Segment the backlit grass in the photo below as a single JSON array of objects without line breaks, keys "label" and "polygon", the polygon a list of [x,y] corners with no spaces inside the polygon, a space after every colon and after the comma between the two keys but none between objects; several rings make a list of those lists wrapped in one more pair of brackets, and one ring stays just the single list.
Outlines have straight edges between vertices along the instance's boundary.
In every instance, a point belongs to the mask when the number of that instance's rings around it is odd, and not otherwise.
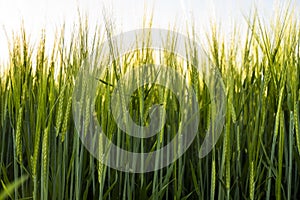
[{"label": "backlit grass", "polygon": [[[10,39],[10,57],[5,74],[0,81],[0,181],[0,198],[23,199],[205,199],[290,199],[299,197],[300,178],[299,174],[300,166],[299,110],[300,96],[300,33],[299,18],[291,10],[287,10],[268,24],[264,24],[255,12],[248,19],[248,32],[239,40],[238,30],[233,30],[232,40],[228,43],[214,24],[208,37],[209,45],[205,50],[214,65],[220,72],[224,82],[227,99],[226,122],[216,146],[206,157],[199,159],[198,154],[208,126],[211,122],[210,114],[214,111],[210,103],[209,92],[203,81],[192,66],[196,63],[202,64],[194,55],[197,50],[193,44],[187,44],[186,54],[194,63],[187,63],[170,52],[155,52],[148,48],[128,53],[114,63],[114,70],[106,73],[99,81],[99,90],[95,106],[98,120],[107,136],[117,145],[125,149],[138,152],[158,149],[167,144],[177,131],[180,119],[178,103],[174,95],[166,88],[155,85],[147,85],[136,90],[131,97],[131,103],[127,105],[131,116],[137,124],[146,125],[149,121],[149,109],[154,103],[162,104],[166,110],[166,123],[160,133],[148,140],[141,140],[128,136],[118,128],[110,111],[110,102],[115,83],[131,67],[150,63],[168,65],[184,75],[197,94],[200,112],[199,130],[195,140],[187,152],[174,163],[160,170],[144,174],[124,173],[107,167],[92,157],[81,143],[74,125],[72,110],[72,96],[76,76],[83,62],[92,51],[101,50],[101,44],[108,34],[113,34],[113,30],[108,22],[99,27],[95,33],[90,34],[86,22],[80,19],[78,28],[73,31],[71,38],[65,35],[63,27],[58,33],[50,54],[46,53],[46,45],[47,36],[43,32],[37,46],[32,45],[24,28]],[[84,115],[82,130],[86,130],[90,119],[88,115]],[[139,38],[137,42],[144,42],[145,47],[151,46],[151,42],[144,38]],[[171,36],[166,45],[172,45],[177,39]],[[85,114],[90,108],[87,105],[80,107]],[[197,36],[197,33],[188,33],[189,37]],[[78,99],[88,97],[83,93]],[[121,62],[123,67],[121,72],[119,67]],[[187,66],[188,71],[183,70]]]}]

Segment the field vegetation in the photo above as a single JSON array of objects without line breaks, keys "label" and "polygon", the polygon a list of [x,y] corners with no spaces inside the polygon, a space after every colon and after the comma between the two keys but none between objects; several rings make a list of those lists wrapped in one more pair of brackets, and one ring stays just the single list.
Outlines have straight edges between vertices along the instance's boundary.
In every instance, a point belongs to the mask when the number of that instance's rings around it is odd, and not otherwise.
[{"label": "field vegetation", "polygon": [[[113,35],[114,31],[108,21],[97,28],[95,32],[91,33],[85,18],[80,17],[71,35],[66,35],[64,27],[57,31],[56,40],[51,48],[46,47],[47,36],[42,30],[39,42],[32,44],[24,26],[10,38],[9,61],[0,82],[0,199],[137,199],[294,199],[300,196],[300,134],[299,122],[300,86],[300,24],[299,15],[291,9],[282,9],[269,23],[264,23],[256,12],[245,18],[248,24],[247,34],[239,35],[239,29],[232,30],[231,41],[223,36],[217,25],[212,25],[211,31],[207,35],[208,46],[204,48],[213,65],[219,70],[223,80],[226,93],[226,120],[220,137],[215,147],[206,157],[199,159],[199,151],[205,135],[205,131],[212,121],[210,116],[213,110],[208,89],[192,65],[203,63],[194,56],[197,50],[193,44],[187,44],[186,56],[193,62],[186,61],[169,52],[154,52],[147,37],[136,40],[144,43],[145,49],[130,52],[113,63],[114,70],[105,73],[104,77],[99,77],[99,87],[95,110],[97,118],[107,136],[118,146],[133,151],[150,151],[167,144],[176,133],[180,125],[179,104],[174,95],[168,89],[158,85],[146,85],[136,90],[131,96],[127,109],[136,123],[142,125],[149,123],[149,109],[154,104],[162,104],[166,111],[166,122],[164,128],[156,135],[147,140],[136,139],[125,134],[114,121],[110,108],[111,95],[118,79],[133,66],[141,66],[145,64],[161,64],[170,66],[187,77],[189,86],[196,91],[200,113],[199,130],[195,139],[185,154],[175,162],[162,169],[147,173],[126,173],[105,166],[91,155],[82,144],[77,132],[86,130],[90,119],[86,114],[80,131],[75,127],[72,109],[73,91],[76,77],[83,63],[94,50],[101,50],[101,44],[108,35]],[[171,33],[166,45],[174,45],[176,38]],[[186,34],[191,38],[197,38],[197,31],[191,31]],[[144,26],[151,26],[151,18]],[[81,108],[89,110],[88,104]],[[49,54],[45,49],[51,49]],[[83,92],[81,98],[86,98]],[[183,70],[186,65],[188,70]]]}]

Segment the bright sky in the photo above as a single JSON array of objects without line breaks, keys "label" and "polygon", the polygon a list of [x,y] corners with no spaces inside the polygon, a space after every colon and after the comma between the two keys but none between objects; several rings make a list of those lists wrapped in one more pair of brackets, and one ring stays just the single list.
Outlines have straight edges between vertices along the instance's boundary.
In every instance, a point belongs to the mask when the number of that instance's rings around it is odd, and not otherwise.
[{"label": "bright sky", "polygon": [[[256,4],[261,12],[259,13],[267,18],[273,12],[275,0],[181,0],[0,0],[0,63],[6,63],[8,58],[7,36],[11,37],[12,31],[18,31],[23,20],[27,31],[31,36],[30,42],[37,41],[41,28],[46,28],[47,32],[47,37],[49,41],[53,40],[55,29],[58,28],[65,22],[67,26],[67,35],[70,31],[73,24],[78,18],[78,9],[83,13],[89,15],[89,22],[93,25],[102,21],[103,17],[102,12],[103,6],[107,8],[112,15],[117,27],[118,31],[126,31],[141,27],[144,14],[149,15],[153,8],[154,12],[153,27],[159,28],[167,28],[175,22],[180,29],[185,26],[186,19],[190,19],[193,16],[199,35],[203,35],[205,28],[209,26],[209,19],[213,18],[222,23],[225,32],[230,31],[233,19],[238,24],[244,24],[243,14],[248,15],[251,9],[251,5]],[[300,0],[294,0],[300,9]]]}]

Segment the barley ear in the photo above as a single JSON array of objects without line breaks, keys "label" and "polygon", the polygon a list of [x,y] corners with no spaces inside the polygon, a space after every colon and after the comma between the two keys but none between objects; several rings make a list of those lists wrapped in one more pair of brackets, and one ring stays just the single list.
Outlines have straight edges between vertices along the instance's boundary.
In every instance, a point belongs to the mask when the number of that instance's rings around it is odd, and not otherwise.
[{"label": "barley ear", "polygon": [[294,122],[296,137],[296,141],[299,154],[300,152],[300,146],[299,131],[299,120],[298,116],[299,118],[298,112],[299,108],[298,110],[298,103],[295,99],[294,104]]},{"label": "barley ear", "polygon": [[19,109],[17,120],[16,138],[16,153],[18,158],[21,163],[22,163],[23,158],[22,157],[22,140],[21,133],[23,117],[23,109],[22,105]]},{"label": "barley ear", "polygon": [[[48,189],[48,167],[49,149],[49,127],[47,127],[44,132],[42,143],[42,155],[41,178],[41,185],[42,193],[41,191],[42,197],[42,199],[47,199],[47,191],[48,193],[47,187]],[[46,196],[42,196],[45,195],[46,195]]]},{"label": "barley ear", "polygon": [[99,152],[98,158],[99,156],[97,171],[98,169],[98,180],[100,184],[102,184],[103,170],[104,169],[103,166],[104,168],[103,163],[103,141],[102,134],[100,134],[99,137],[98,154]]},{"label": "barley ear", "polygon": [[56,138],[58,135],[61,127],[63,115],[63,111],[64,95],[64,88],[61,92],[61,94],[59,96],[58,108],[56,116],[57,116],[56,121]]},{"label": "barley ear", "polygon": [[66,110],[65,115],[65,116],[62,127],[62,134],[61,139],[62,143],[64,141],[66,132],[67,132],[68,124],[70,116],[72,101],[72,97],[69,97]]},{"label": "barley ear", "polygon": [[249,183],[250,191],[249,189],[250,194],[249,197],[250,195],[250,200],[253,200],[254,198],[254,190],[255,186],[254,177],[254,165],[253,161],[251,161],[250,166],[250,185]]}]

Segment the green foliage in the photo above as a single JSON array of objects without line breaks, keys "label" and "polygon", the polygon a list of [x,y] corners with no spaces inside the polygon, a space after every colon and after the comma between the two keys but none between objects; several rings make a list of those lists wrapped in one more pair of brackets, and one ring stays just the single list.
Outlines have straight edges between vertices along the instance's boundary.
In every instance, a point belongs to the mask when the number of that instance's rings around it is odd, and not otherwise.
[{"label": "green foliage", "polygon": [[[0,81],[0,172],[1,188],[0,199],[8,196],[13,199],[25,198],[42,199],[204,199],[216,199],[287,199],[299,197],[300,171],[299,107],[300,93],[300,31],[299,20],[291,10],[284,10],[268,27],[255,13],[247,20],[249,27],[243,44],[238,38],[238,30],[234,30],[231,42],[227,43],[220,38],[218,27],[213,26],[211,35],[208,34],[209,48],[205,50],[215,66],[220,70],[227,91],[227,100],[226,123],[221,136],[212,152],[202,159],[197,158],[204,138],[204,132],[212,121],[209,115],[215,111],[210,102],[209,91],[193,66],[170,52],[159,52],[159,59],[154,51],[148,48],[131,52],[113,62],[113,72],[105,71],[104,79],[100,79],[98,94],[95,104],[96,117],[107,135],[115,144],[123,148],[138,152],[159,149],[170,141],[179,127],[178,103],[173,95],[168,89],[155,85],[146,85],[133,92],[130,105],[122,105],[122,110],[126,106],[134,121],[141,126],[149,123],[149,108],[154,104],[163,104],[166,110],[166,125],[156,136],[146,141],[130,137],[120,130],[112,117],[110,105],[112,92],[117,81],[131,67],[158,62],[172,67],[184,75],[197,94],[201,116],[197,137],[187,152],[174,163],[160,170],[144,174],[124,173],[107,167],[92,157],[81,143],[77,133],[86,130],[91,119],[89,115],[83,114],[83,123],[79,130],[74,127],[72,111],[72,94],[75,78],[80,67],[91,51],[101,51],[101,44],[104,34],[113,35],[113,29],[106,24],[106,34],[98,27],[91,39],[87,22],[81,19],[79,28],[74,30],[71,38],[66,39],[64,28],[58,34],[50,55],[46,53],[46,36],[43,32],[37,47],[30,44],[24,28],[11,39],[10,60],[5,75]],[[192,43],[186,55],[195,63],[202,64],[193,55],[195,48]],[[143,42],[145,48],[152,45],[146,36],[136,42]],[[88,113],[91,108],[81,104],[81,113]],[[173,46],[177,39],[171,36],[166,45]],[[79,98],[81,103],[87,96],[83,90]],[[99,152],[103,151],[101,136],[99,142]],[[194,32],[188,34],[194,38],[198,35]],[[189,67],[186,73],[183,69],[185,64]],[[122,63],[122,71],[118,66]],[[28,175],[28,179],[20,178]],[[15,181],[13,185],[8,184]]]}]

